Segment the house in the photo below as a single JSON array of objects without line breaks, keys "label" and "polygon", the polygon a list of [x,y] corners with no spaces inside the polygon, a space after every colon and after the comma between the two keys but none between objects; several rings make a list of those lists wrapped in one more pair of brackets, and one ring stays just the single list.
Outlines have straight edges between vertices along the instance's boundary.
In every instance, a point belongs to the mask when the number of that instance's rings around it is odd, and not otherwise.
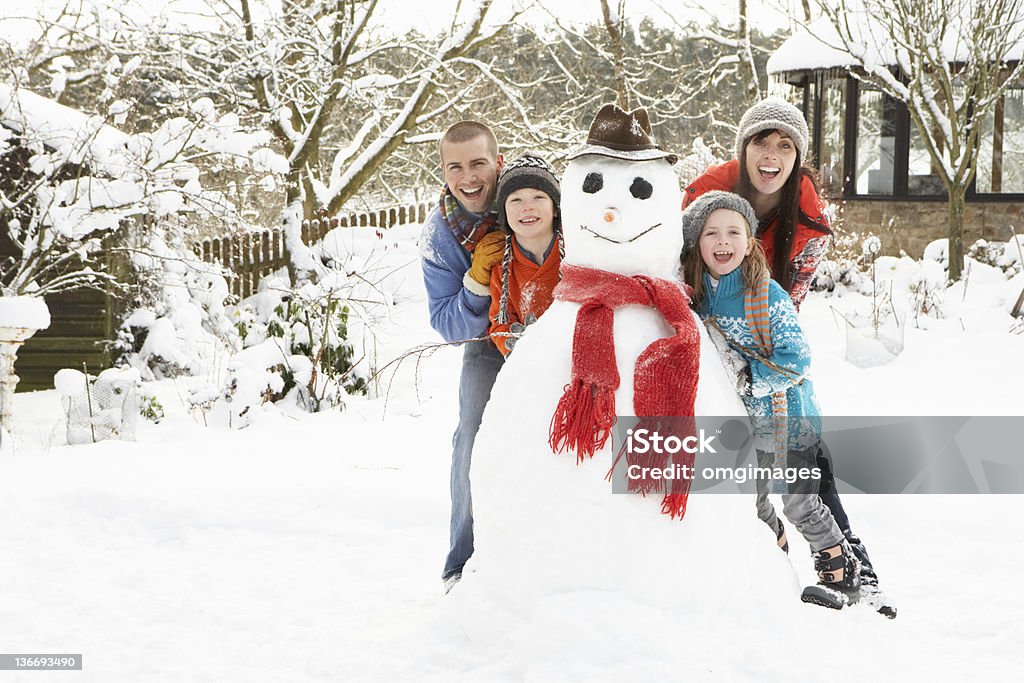
[{"label": "house", "polygon": [[[905,105],[856,77],[853,57],[835,47],[821,21],[795,33],[772,55],[767,64],[773,94],[779,94],[802,107],[810,127],[812,164],[819,168],[825,194],[841,207],[841,225],[850,232],[879,232],[885,251],[895,254],[901,250],[919,258],[929,242],[948,236],[947,194],[942,180],[932,167],[931,159]],[[963,244],[968,247],[976,240],[1008,241],[1012,230],[1024,234],[1024,80],[1007,88],[993,114],[985,121],[976,176],[967,191]],[[895,70],[895,59],[880,50],[879,58]]]}]

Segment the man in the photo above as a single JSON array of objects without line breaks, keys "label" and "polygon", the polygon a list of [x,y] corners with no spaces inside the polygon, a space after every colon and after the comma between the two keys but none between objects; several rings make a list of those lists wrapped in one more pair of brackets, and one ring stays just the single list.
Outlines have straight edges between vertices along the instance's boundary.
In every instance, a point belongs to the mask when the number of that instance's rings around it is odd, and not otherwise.
[{"label": "man", "polygon": [[503,362],[503,356],[486,336],[490,298],[489,285],[491,268],[501,260],[505,238],[496,230],[497,216],[492,210],[498,175],[503,163],[494,134],[486,125],[473,121],[462,121],[450,127],[439,142],[442,172],[445,183],[438,205],[427,218],[421,241],[422,264],[432,326],[448,342],[470,341],[464,345],[459,391],[459,423],[454,435],[451,471],[451,499],[450,548],[442,575],[446,594],[461,577],[463,567],[473,552],[473,522],[469,476],[471,451],[494,380]]}]

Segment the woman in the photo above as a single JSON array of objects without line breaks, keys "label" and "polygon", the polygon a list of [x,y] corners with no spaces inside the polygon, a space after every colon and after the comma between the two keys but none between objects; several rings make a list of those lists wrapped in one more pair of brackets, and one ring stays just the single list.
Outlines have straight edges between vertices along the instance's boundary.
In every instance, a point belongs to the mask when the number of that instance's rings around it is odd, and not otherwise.
[{"label": "woman", "polygon": [[[706,192],[718,190],[739,194],[753,206],[758,221],[757,236],[766,255],[772,277],[788,292],[797,310],[807,293],[811,279],[830,241],[831,232],[823,200],[819,194],[814,170],[806,165],[809,137],[807,124],[800,110],[780,98],[765,98],[748,109],[739,121],[735,145],[735,159],[710,168],[685,189],[683,201],[683,209]],[[819,451],[816,462],[822,471],[819,493],[861,564],[862,597],[888,618],[896,617],[896,609],[878,589],[878,579],[864,545],[854,533],[837,492],[828,459]],[[785,546],[785,531],[779,528],[779,546]]]},{"label": "woman", "polygon": [[684,191],[683,208],[703,194],[712,190],[734,192],[745,198],[754,208],[759,221],[757,236],[765,252],[773,278],[789,293],[797,310],[806,295],[812,277],[829,243],[831,231],[825,211],[825,203],[819,195],[814,170],[807,165],[808,129],[800,110],[779,98],[767,98],[748,109],[739,123],[735,147],[736,158],[723,164],[711,167]]}]

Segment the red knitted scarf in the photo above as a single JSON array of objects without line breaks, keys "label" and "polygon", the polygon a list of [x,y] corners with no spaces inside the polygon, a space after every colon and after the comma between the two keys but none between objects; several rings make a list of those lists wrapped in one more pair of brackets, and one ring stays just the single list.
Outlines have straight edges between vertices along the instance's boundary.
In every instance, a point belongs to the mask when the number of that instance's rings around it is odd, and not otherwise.
[{"label": "red knitted scarf", "polygon": [[[665,418],[642,421],[636,428],[656,429],[664,436],[673,433],[680,437],[695,433],[693,415],[698,377],[700,342],[698,328],[689,307],[689,295],[680,284],[646,276],[629,276],[562,263],[562,279],[554,291],[554,299],[582,304],[577,314],[573,340],[572,375],[552,418],[548,442],[554,453],[575,450],[579,463],[607,444],[616,415],[614,393],[620,382],[614,347],[614,308],[627,305],[641,305],[656,308],[675,331],[675,335],[654,341],[638,357],[634,371],[633,413],[642,418]],[[630,490],[642,493],[666,491],[661,510],[674,518],[683,516],[691,481],[680,477],[665,491],[665,479],[630,479]],[[670,456],[657,454],[637,455],[628,453],[627,464],[663,468],[670,463]],[[671,457],[671,464],[693,466],[694,455],[681,451]]]}]

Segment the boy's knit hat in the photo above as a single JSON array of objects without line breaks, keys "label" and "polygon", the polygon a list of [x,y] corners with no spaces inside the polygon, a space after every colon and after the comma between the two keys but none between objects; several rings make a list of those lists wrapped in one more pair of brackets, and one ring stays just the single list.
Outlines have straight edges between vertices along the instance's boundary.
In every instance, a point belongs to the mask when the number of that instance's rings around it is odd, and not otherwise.
[{"label": "boy's knit hat", "polygon": [[750,237],[754,238],[759,222],[753,208],[747,200],[734,193],[714,190],[703,194],[691,203],[684,211],[682,215],[682,225],[684,240],[683,254],[696,245],[708,216],[717,209],[729,209],[742,215],[748,223]]},{"label": "boy's knit hat", "polygon": [[762,100],[749,108],[742,117],[738,126],[735,147],[736,158],[741,160],[744,142],[751,137],[763,131],[775,129],[788,135],[796,144],[801,161],[806,161],[809,135],[806,121],[801,111],[793,105],[778,97],[770,97]]},{"label": "boy's knit hat", "polygon": [[541,190],[551,198],[557,213],[560,202],[560,187],[553,168],[546,160],[532,152],[527,152],[516,159],[505,164],[498,178],[496,196],[499,225],[504,229],[508,229],[504,206],[508,196],[519,189],[532,188]]}]

